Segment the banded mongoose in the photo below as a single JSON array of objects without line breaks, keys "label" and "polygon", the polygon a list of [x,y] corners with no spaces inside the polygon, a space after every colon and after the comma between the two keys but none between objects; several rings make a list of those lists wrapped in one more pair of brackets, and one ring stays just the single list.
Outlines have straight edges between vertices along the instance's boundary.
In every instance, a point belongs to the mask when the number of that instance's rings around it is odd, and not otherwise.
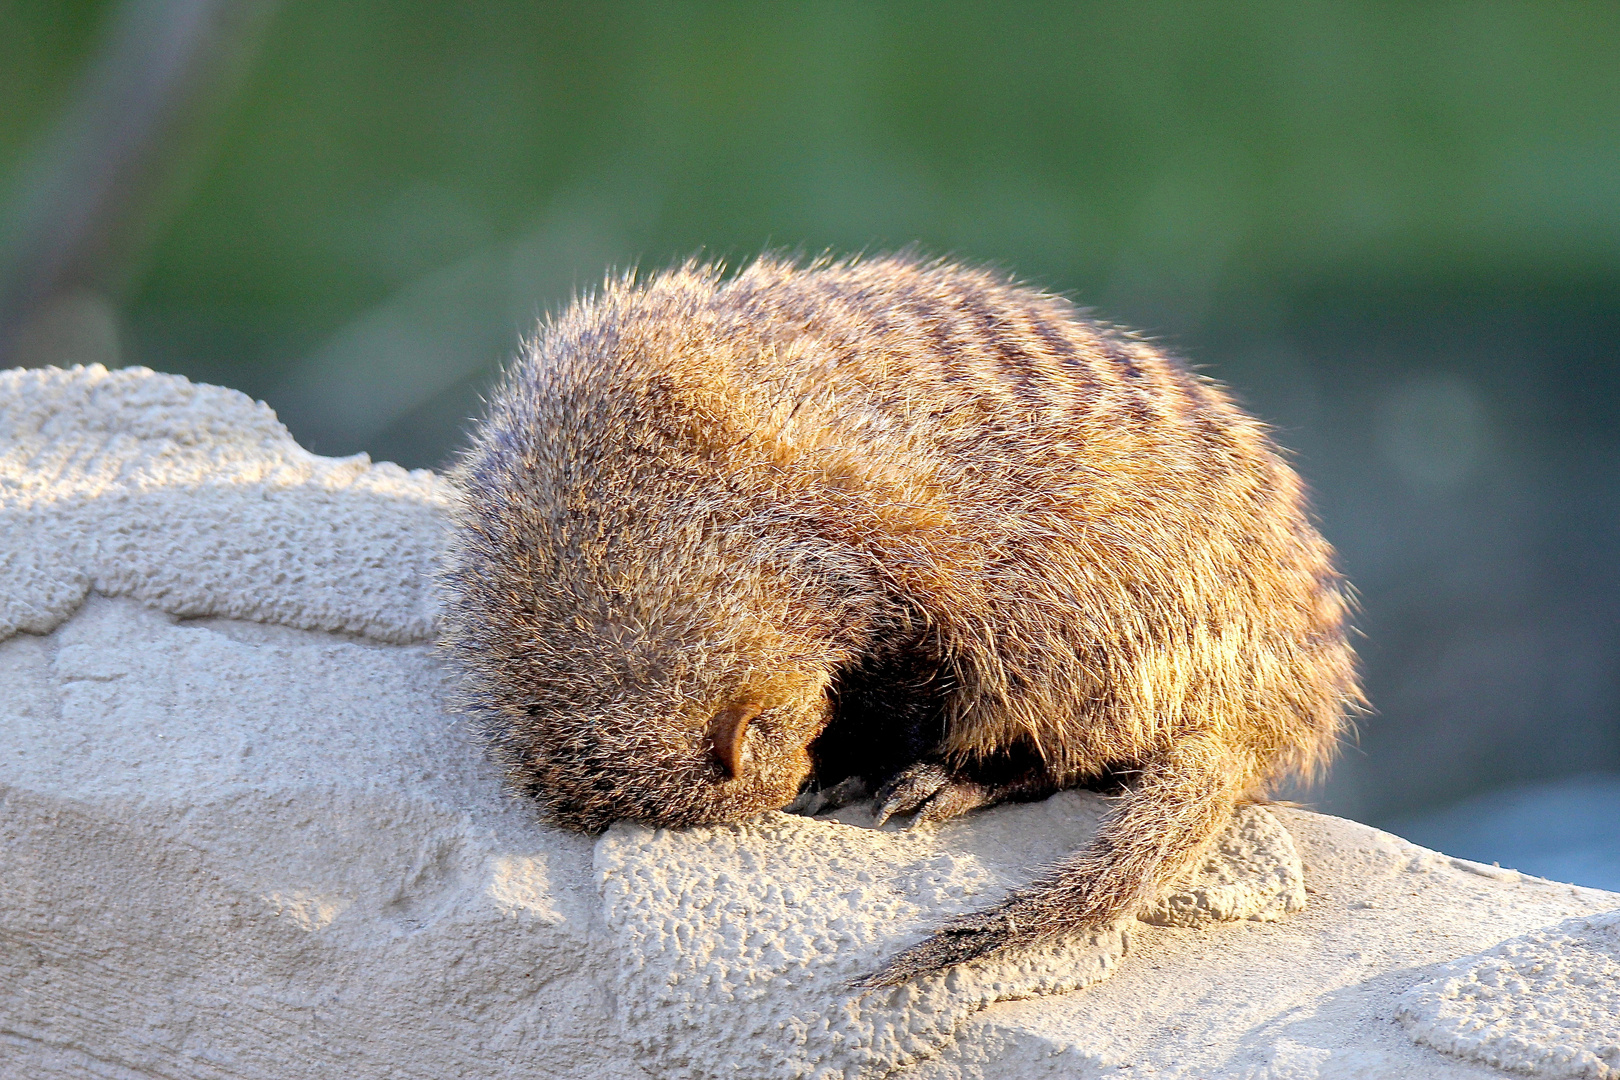
[{"label": "banded mongoose", "polygon": [[446,642],[467,672],[466,704],[518,790],[537,796],[555,822],[593,832],[620,818],[668,827],[738,821],[789,804],[804,789],[876,788],[879,820],[901,813],[931,823],[1004,800],[1031,800],[1071,786],[1124,782],[1124,793],[1091,845],[988,910],[949,922],[870,978],[890,985],[999,950],[1105,924],[1154,899],[1186,871],[1240,803],[1283,775],[1319,771],[1360,694],[1347,632],[1347,590],[1305,508],[1300,482],[1265,433],[1215,385],[1145,341],[1087,320],[1067,301],[988,270],[900,255],[803,263],[766,255],[732,276],[696,261],[640,280],[624,275],[550,319],[507,374],[453,474],[461,493],[446,572]]}]

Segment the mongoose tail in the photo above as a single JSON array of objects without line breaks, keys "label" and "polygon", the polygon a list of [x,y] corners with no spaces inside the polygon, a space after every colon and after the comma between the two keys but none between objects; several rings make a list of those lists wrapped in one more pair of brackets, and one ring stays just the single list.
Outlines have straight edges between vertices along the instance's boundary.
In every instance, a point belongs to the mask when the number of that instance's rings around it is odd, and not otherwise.
[{"label": "mongoose tail", "polygon": [[1069,934],[1102,928],[1157,898],[1191,867],[1229,820],[1239,800],[1258,788],[1263,774],[1250,754],[1233,751],[1230,739],[1211,734],[1181,736],[1148,762],[1089,846],[991,908],[956,918],[920,943],[898,954],[879,970],[856,985],[863,988],[900,986],[917,978],[1007,949],[1043,944]]}]

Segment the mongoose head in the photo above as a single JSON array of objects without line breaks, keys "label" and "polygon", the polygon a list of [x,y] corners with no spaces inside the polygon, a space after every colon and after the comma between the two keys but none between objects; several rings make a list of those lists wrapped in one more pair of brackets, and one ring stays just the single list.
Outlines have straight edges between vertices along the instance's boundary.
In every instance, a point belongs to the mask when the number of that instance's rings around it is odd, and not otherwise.
[{"label": "mongoose head", "polygon": [[861,545],[880,530],[855,511],[862,504],[911,506],[916,494],[867,477],[870,446],[855,451],[824,438],[810,417],[822,404],[750,374],[758,358],[791,346],[758,337],[742,315],[718,321],[700,309],[717,285],[713,269],[687,268],[639,285],[615,281],[549,322],[509,372],[452,477],[461,494],[445,574],[444,639],[465,674],[466,704],[517,789],[535,796],[558,822],[595,831],[620,818],[666,826],[735,821],[791,803],[811,769],[810,745],[828,721],[833,677],[856,653],[878,597],[875,562]]},{"label": "mongoose head", "polygon": [[[601,575],[618,579],[614,586],[586,596],[595,576],[529,577],[524,603],[498,596],[453,636],[453,644],[476,673],[471,706],[517,787],[538,798],[551,819],[593,832],[621,819],[663,826],[740,821],[793,800],[812,768],[809,746],[829,721],[828,689],[838,657],[826,638],[793,619],[790,602],[771,604],[758,578],[740,596],[735,581],[703,580],[694,567],[644,579],[645,558]],[[640,580],[634,597],[624,591],[631,577]],[[479,600],[478,590],[466,590],[462,602]]]},{"label": "mongoose head", "polygon": [[525,688],[527,722],[504,736],[521,740],[522,765],[552,817],[563,823],[595,831],[620,818],[665,826],[738,821],[792,801],[811,769],[809,746],[829,720],[827,656],[814,642],[760,626],[756,609],[743,636],[707,617],[626,627],[618,622],[600,623],[555,640],[559,676]]}]

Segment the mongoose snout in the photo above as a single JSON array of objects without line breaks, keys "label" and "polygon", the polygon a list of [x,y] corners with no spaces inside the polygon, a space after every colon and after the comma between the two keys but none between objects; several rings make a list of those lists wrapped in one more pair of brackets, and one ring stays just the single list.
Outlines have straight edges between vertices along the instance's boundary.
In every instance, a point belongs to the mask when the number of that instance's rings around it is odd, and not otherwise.
[{"label": "mongoose snout", "polygon": [[517,788],[560,824],[596,831],[621,818],[668,826],[741,821],[801,796],[826,804],[875,790],[880,813],[933,822],[1001,801],[1039,798],[1068,786],[1122,786],[1123,795],[1092,844],[992,909],[948,924],[872,977],[888,985],[962,961],[1104,924],[1155,898],[1191,867],[1240,802],[1282,777],[1319,771],[1361,694],[1347,637],[1347,591],[1307,511],[1302,486],[1262,427],[1217,386],[1143,340],[1088,321],[1068,302],[985,270],[904,256],[799,263],[764,256],[732,277],[697,262],[644,279],[615,279],[546,324],[508,373],[453,475],[461,493],[445,572],[444,641],[465,671],[465,705]]}]

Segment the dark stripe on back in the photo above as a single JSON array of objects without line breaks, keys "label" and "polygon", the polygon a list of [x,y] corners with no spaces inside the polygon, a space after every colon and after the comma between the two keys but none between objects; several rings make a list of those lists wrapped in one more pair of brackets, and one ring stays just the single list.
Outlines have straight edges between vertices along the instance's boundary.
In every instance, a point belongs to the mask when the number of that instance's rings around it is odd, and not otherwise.
[{"label": "dark stripe on back", "polygon": [[1038,312],[1031,311],[1028,318],[1035,333],[1057,360],[1075,374],[1080,385],[1076,401],[1070,403],[1082,413],[1090,411],[1100,390],[1099,377],[1089,357],[1083,354],[1070,337],[1052,324]]},{"label": "dark stripe on back", "polygon": [[1093,330],[1095,340],[1105,360],[1124,375],[1121,392],[1126,409],[1135,420],[1144,423],[1151,422],[1151,411],[1143,381],[1144,372],[1117,337],[1106,329],[1097,328]]},{"label": "dark stripe on back", "polygon": [[1177,358],[1166,356],[1165,366],[1192,404],[1201,409],[1213,406],[1215,402],[1208,388],[1188,366]]},{"label": "dark stripe on back", "polygon": [[1017,396],[1028,404],[1045,407],[1050,400],[1034,382],[1033,359],[1019,344],[1017,332],[1006,317],[991,306],[990,299],[983,291],[976,291],[963,298],[962,305],[965,311],[975,322],[982,339],[993,353],[1004,382],[1011,386]]},{"label": "dark stripe on back", "polygon": [[953,345],[951,328],[947,327],[945,315],[949,312],[949,306],[936,294],[921,289],[913,288],[907,291],[899,306],[916,320],[922,331],[925,345],[931,349],[940,364],[943,382],[958,383],[968,378],[960,363],[959,350]]}]

